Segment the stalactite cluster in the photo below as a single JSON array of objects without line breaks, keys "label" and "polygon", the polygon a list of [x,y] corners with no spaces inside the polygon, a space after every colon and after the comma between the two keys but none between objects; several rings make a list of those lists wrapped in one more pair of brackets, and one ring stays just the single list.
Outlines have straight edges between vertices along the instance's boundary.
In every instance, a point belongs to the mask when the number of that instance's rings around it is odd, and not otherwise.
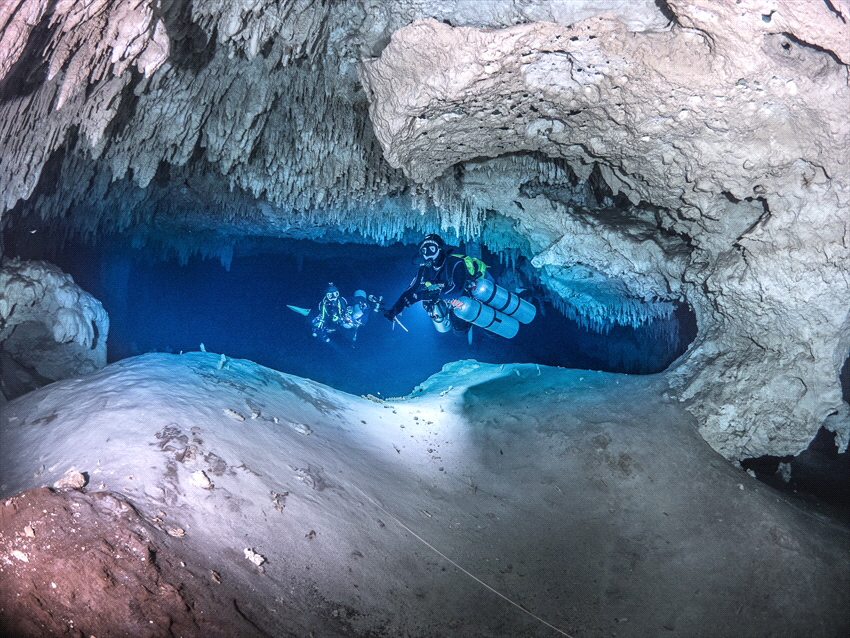
[{"label": "stalactite cluster", "polygon": [[124,90],[130,80],[130,66],[147,78],[163,65],[168,57],[170,44],[163,22],[154,15],[153,2],[128,0],[87,0],[83,2],[64,1],[55,3],[16,0],[5,4],[0,16],[0,139],[0,148],[5,160],[0,168],[0,206],[5,210],[32,193],[43,165],[55,150],[61,146],[72,127],[77,127],[93,148],[99,145],[108,125],[116,116]]},{"label": "stalactite cluster", "polygon": [[[671,386],[704,424],[705,438],[726,456],[797,453],[822,425],[834,431],[842,448],[850,439],[850,410],[841,397],[838,375],[850,344],[847,205],[850,20],[842,6],[817,0],[773,0],[769,13],[759,0],[615,3],[606,15],[586,3],[458,3],[289,0],[83,0],[14,0],[0,6],[0,223],[16,232],[49,225],[58,236],[95,239],[103,233],[120,232],[155,253],[185,259],[198,254],[229,262],[240,237],[298,237],[329,241],[409,241],[415,233],[437,231],[456,239],[481,241],[512,263],[531,269],[561,310],[588,327],[665,325],[675,304],[688,300],[701,329],[695,344],[669,375]],[[728,368],[738,370],[737,383],[717,383]],[[762,429],[762,412],[781,413]]]}]

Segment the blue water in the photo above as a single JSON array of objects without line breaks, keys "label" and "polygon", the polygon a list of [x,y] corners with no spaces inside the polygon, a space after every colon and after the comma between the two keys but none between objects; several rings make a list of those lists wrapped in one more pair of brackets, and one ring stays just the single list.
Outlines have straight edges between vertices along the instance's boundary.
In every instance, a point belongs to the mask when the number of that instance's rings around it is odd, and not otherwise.
[{"label": "blue water", "polygon": [[[631,373],[649,373],[663,370],[688,344],[687,330],[672,350],[668,343],[653,342],[651,330],[614,329],[607,336],[584,330],[547,303],[535,302],[539,307],[537,318],[510,341],[474,327],[471,345],[465,335],[438,333],[420,305],[409,308],[400,316],[407,332],[375,312],[352,340],[353,331],[338,331],[328,345],[312,337],[309,320],[286,306],[316,309],[328,283],[333,282],[349,300],[357,288],[380,297],[390,306],[415,275],[415,247],[398,245],[388,247],[327,245],[289,240],[280,244],[283,252],[239,256],[238,249],[228,271],[218,260],[194,258],[183,266],[175,261],[154,261],[141,251],[116,243],[95,247],[74,244],[52,255],[22,254],[28,258],[47,258],[71,274],[79,285],[100,300],[111,317],[107,345],[109,362],[153,351],[177,353],[198,350],[202,342],[207,351],[250,360],[281,371],[309,378],[352,393],[385,396],[403,396],[448,362],[466,358],[491,363],[530,363]],[[497,280],[500,268],[497,256],[485,255]]]}]

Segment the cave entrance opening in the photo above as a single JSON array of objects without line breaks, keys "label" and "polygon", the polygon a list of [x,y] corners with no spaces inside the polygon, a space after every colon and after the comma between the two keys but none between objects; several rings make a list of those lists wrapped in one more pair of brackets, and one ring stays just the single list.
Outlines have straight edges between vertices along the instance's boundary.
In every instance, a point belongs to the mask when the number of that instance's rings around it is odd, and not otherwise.
[{"label": "cave entrance opening", "polygon": [[[381,298],[388,307],[409,284],[416,271],[414,246],[399,244],[384,246],[350,243],[345,244],[286,239],[237,243],[232,256],[225,250],[220,258],[156,259],[145,249],[133,249],[125,239],[101,239],[96,246],[70,242],[57,249],[58,242],[15,242],[16,257],[49,260],[73,276],[77,284],[102,302],[110,318],[106,360],[112,362],[149,352],[184,352],[204,349],[234,358],[248,359],[277,370],[308,378],[354,394],[372,394],[385,397],[405,395],[448,362],[469,358],[488,363],[525,363],[645,375],[662,371],[685,350],[696,335],[694,314],[685,304],[677,309],[672,340],[670,327],[650,324],[637,328],[614,326],[605,335],[584,328],[565,316],[546,299],[545,292],[532,286],[520,292],[538,307],[537,317],[508,340],[473,326],[471,344],[466,335],[438,333],[420,303],[408,309],[400,317],[408,332],[388,322],[380,312],[371,312],[367,323],[355,332],[338,330],[327,344],[312,336],[310,320],[331,281],[350,302],[357,289]],[[483,249],[482,256],[497,280],[517,281],[500,257]],[[312,310],[310,318],[289,309],[288,305]]]},{"label": "cave entrance opening", "polygon": [[795,456],[778,457],[769,455],[741,460],[741,466],[761,481],[782,493],[796,498],[806,507],[840,522],[846,526],[850,526],[850,450],[839,454],[835,433],[821,427],[807,449]]},{"label": "cave entrance opening", "polygon": [[[761,481],[782,493],[795,498],[805,507],[838,521],[846,526],[850,526],[850,450],[839,452],[835,433],[822,426],[807,448],[798,455],[781,457],[770,455],[743,459],[740,466]],[[850,356],[847,357],[839,374],[843,400],[850,403]]]}]

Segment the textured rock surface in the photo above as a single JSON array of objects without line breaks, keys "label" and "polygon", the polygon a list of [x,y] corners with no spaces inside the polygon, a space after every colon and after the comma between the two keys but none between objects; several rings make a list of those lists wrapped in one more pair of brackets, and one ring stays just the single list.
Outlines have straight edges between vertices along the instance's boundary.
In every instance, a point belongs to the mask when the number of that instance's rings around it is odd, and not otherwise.
[{"label": "textured rock surface", "polygon": [[103,491],[86,494],[75,490],[54,490],[44,487],[21,493],[0,503],[0,631],[7,636],[21,637],[70,634],[104,636],[109,635],[211,637],[260,636],[260,632],[234,610],[233,601],[245,596],[232,585],[214,582],[209,569],[203,569],[203,557],[187,553],[179,540],[169,537],[165,530],[142,517],[122,495]]},{"label": "textured rock surface", "polygon": [[[20,198],[28,195],[35,186],[44,163],[63,142],[71,126],[78,126],[92,146],[97,146],[118,110],[123,91],[130,79],[128,68],[132,65],[147,78],[165,62],[169,54],[169,41],[162,20],[154,18],[153,0],[62,0],[53,4],[40,0],[13,0],[0,9],[0,99],[0,140],[19,139],[12,149],[3,148],[4,161],[0,173],[3,209],[8,209]],[[39,80],[45,80],[38,90],[32,91]]]},{"label": "textured rock surface", "polygon": [[[422,230],[403,218],[412,205],[424,213],[430,198],[386,164],[367,118],[367,104],[355,68],[362,57],[378,54],[392,32],[419,17],[435,16],[453,23],[499,26],[535,20],[575,20],[598,13],[598,3],[566,1],[516,4],[511,1],[398,2],[384,3],[355,0],[333,3],[333,7],[309,0],[224,2],[219,0],[192,2],[174,0],[161,6],[171,57],[150,80],[113,68],[88,86],[89,99],[52,111],[70,64],[46,80],[31,68],[54,63],[55,56],[43,59],[32,37],[29,65],[21,65],[20,75],[33,74],[26,82],[16,75],[0,86],[0,146],[4,159],[0,172],[1,212],[12,208],[18,200],[31,197],[51,153],[66,182],[60,197],[40,193],[35,206],[43,218],[62,215],[77,203],[89,221],[76,223],[87,233],[105,228],[122,230],[165,211],[177,217],[192,209],[194,223],[221,233],[225,223],[239,226],[233,233],[257,232],[309,236],[319,227],[341,225],[343,230],[358,230],[375,239],[400,238],[406,227]],[[665,23],[651,0],[603,4],[636,28]],[[26,24],[36,23],[46,10],[36,0],[22,1],[19,13],[31,16]],[[105,16],[119,10],[120,3],[100,1],[98,8]],[[175,187],[162,194],[151,183],[159,170],[159,183],[170,181]],[[447,222],[465,228],[465,219],[444,208]],[[387,197],[405,194],[403,206],[385,206]],[[97,133],[78,140],[75,127]],[[112,203],[101,210],[99,203],[108,192]],[[18,50],[27,40],[16,38]],[[440,224],[439,215],[427,221]],[[108,127],[112,135],[100,136]]]},{"label": "textured rock surface", "polygon": [[811,0],[535,2],[411,0],[407,2],[223,0],[88,0],[82,3],[17,0],[0,9],[0,214],[24,227],[48,224],[90,238],[111,230],[131,234],[134,242],[185,259],[194,252],[230,260],[235,239],[247,235],[390,241],[441,228],[526,259],[564,311],[595,330],[668,318],[674,301],[688,300],[698,315],[700,335],[671,376],[671,384],[699,418],[707,441],[729,458],[800,452],[822,424],[837,432],[842,447],[850,437],[850,417],[837,380],[850,346],[850,244],[847,209],[850,198],[847,64],[850,57],[849,3]]},{"label": "textured rock surface", "polygon": [[108,317],[100,302],[78,287],[71,277],[47,262],[23,262],[13,258],[7,261],[0,270],[0,371],[2,375],[2,392],[6,399],[12,399],[47,383],[88,373],[101,368],[106,364],[106,345],[109,323]]},{"label": "textured rock surface", "polygon": [[[388,400],[358,397],[235,358],[220,369],[218,354],[198,352],[179,355],[155,353],[123,360],[82,379],[57,383],[10,402],[0,414],[0,634],[5,620],[31,630],[14,635],[43,637],[62,620],[72,620],[79,635],[168,636],[265,636],[395,638],[522,638],[639,636],[790,637],[834,638],[847,635],[850,624],[850,529],[791,502],[719,456],[697,435],[693,417],[667,396],[664,378],[467,361],[451,363],[408,398]],[[28,489],[52,482],[69,466],[90,472],[92,494]],[[237,420],[228,411],[259,416]],[[102,635],[104,617],[115,629]],[[135,624],[150,619],[149,634]],[[199,485],[198,471],[211,479]]]},{"label": "textured rock surface", "polygon": [[[577,174],[594,161],[603,163],[606,182],[636,205],[647,201],[660,208],[656,241],[634,241],[626,220],[611,222],[593,245],[582,241],[569,207],[546,201],[537,211],[504,204],[498,208],[527,227],[536,266],[559,267],[586,262],[608,275],[637,281],[632,291],[663,298],[683,292],[697,311],[701,336],[670,377],[673,386],[701,419],[703,436],[729,458],[800,452],[822,424],[838,432],[843,447],[850,437],[847,404],[843,402],[837,377],[850,346],[850,230],[846,208],[850,202],[847,56],[848,28],[841,14],[820,3],[741,3],[706,2],[672,4],[682,26],[661,32],[629,33],[617,18],[602,15],[571,26],[539,23],[499,31],[450,27],[433,20],[420,21],[396,33],[380,57],[364,62],[363,78],[371,99],[370,115],[389,162],[420,183],[438,181],[449,167],[471,159],[531,151],[565,159]],[[662,243],[666,233],[682,240]],[[632,226],[646,214],[636,210]]]}]

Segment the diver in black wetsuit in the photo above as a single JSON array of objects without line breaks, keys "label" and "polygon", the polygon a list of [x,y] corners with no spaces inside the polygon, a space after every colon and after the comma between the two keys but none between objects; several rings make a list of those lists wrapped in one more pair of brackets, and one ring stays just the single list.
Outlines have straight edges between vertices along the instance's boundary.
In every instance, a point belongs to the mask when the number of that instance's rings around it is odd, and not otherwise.
[{"label": "diver in black wetsuit", "polygon": [[479,259],[453,253],[457,248],[446,245],[442,238],[435,234],[428,234],[419,245],[419,251],[422,261],[419,270],[408,288],[400,296],[392,307],[383,314],[388,320],[393,321],[406,308],[416,303],[421,302],[439,331],[446,332],[451,328],[458,332],[466,332],[470,326],[469,322],[462,320],[451,313],[450,303],[462,296],[467,295],[473,284],[485,275],[486,265]]}]

